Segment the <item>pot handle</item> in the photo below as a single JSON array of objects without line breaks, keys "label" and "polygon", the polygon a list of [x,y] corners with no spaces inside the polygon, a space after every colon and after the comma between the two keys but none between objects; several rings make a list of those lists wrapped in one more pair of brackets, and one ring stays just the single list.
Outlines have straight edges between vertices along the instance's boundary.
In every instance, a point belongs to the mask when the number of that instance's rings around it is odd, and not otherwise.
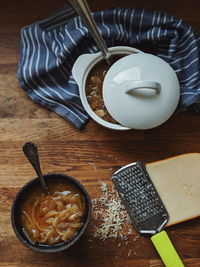
[{"label": "pot handle", "polygon": [[132,94],[135,93],[135,90],[141,89],[145,90],[144,89],[152,90],[156,91],[153,93],[159,94],[161,90],[161,86],[160,83],[153,81],[144,81],[136,80],[138,81],[134,81],[126,84],[126,91],[124,91],[128,94]]},{"label": "pot handle", "polygon": [[75,62],[72,69],[72,75],[78,85],[81,85],[84,74],[94,57],[95,59],[96,55],[97,54],[84,54],[80,56],[79,56]]}]

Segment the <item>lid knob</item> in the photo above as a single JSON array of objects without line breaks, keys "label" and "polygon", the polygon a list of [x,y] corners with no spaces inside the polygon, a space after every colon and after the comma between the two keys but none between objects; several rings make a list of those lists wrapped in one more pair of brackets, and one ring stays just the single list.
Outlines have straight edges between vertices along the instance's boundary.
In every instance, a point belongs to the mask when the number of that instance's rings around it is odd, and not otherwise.
[{"label": "lid knob", "polygon": [[[153,81],[146,81],[136,80],[125,84],[126,88],[126,91],[124,91],[128,94],[135,95],[141,96],[139,95],[148,96],[153,96],[156,92],[156,94],[160,93],[161,87],[160,83]],[[139,93],[135,93],[139,88],[140,92]]]}]

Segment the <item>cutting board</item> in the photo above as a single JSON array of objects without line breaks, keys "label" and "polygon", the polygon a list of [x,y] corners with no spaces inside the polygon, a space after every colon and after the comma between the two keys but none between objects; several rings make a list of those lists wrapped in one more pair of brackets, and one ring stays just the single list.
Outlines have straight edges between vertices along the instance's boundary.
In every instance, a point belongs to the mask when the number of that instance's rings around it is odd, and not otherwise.
[{"label": "cutting board", "polygon": [[166,208],[169,214],[169,220],[166,226],[168,226],[182,222],[200,216],[200,153],[191,153],[187,154],[184,154],[174,157],[151,163],[146,164],[146,168]]}]

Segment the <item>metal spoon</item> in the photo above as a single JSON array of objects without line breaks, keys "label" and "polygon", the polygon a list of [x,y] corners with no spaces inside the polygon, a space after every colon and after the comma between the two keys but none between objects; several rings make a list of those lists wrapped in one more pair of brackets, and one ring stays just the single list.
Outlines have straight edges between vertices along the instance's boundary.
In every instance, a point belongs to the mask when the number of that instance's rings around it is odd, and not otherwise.
[{"label": "metal spoon", "polygon": [[94,39],[102,53],[104,58],[106,62],[109,66],[111,65],[113,61],[111,52],[109,51],[103,38],[102,37],[101,33],[100,33],[95,21],[93,17],[89,7],[86,1],[87,0],[69,0],[70,3],[73,7],[76,12],[77,12],[84,22],[89,30],[90,33]]},{"label": "metal spoon", "polygon": [[41,171],[39,160],[38,150],[36,145],[35,144],[31,142],[27,142],[23,147],[23,151],[25,155],[28,159],[33,167],[38,176],[42,189],[46,196],[48,193],[48,188],[45,181]]}]

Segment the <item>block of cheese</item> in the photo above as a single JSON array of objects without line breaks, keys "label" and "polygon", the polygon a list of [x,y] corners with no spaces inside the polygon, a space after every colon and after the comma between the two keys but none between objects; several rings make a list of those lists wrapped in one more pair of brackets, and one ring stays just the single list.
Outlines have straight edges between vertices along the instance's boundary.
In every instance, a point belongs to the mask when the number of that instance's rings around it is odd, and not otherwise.
[{"label": "block of cheese", "polygon": [[189,153],[170,158],[155,162],[146,164],[146,168],[166,208],[169,214],[169,220],[167,226],[191,219],[200,216],[200,153]]}]

